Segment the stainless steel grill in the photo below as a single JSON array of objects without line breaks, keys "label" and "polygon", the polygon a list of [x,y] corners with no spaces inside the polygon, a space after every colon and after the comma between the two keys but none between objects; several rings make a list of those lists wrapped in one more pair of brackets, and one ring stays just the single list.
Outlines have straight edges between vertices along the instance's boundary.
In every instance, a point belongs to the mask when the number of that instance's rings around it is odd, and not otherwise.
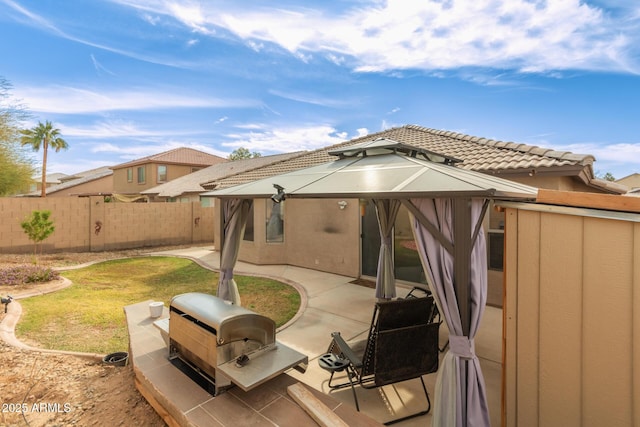
[{"label": "stainless steel grill", "polygon": [[215,296],[201,293],[187,293],[173,297],[170,306],[169,329],[169,359],[178,358],[196,371],[213,386],[214,396],[235,384],[247,391],[293,367],[303,372],[309,360],[306,356],[290,348],[276,340],[275,322],[271,319],[239,306],[229,304]]}]

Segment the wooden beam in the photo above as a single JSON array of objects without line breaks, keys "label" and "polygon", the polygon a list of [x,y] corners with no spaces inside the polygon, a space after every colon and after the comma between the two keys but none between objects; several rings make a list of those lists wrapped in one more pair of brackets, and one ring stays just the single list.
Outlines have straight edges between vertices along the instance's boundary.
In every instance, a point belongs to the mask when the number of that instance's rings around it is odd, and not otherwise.
[{"label": "wooden beam", "polygon": [[182,427],[176,420],[152,394],[138,379],[137,377],[134,377],[134,382],[137,389],[140,393],[154,409],[166,424],[170,427]]},{"label": "wooden beam", "polygon": [[311,393],[305,386],[300,383],[296,383],[287,387],[287,391],[291,398],[307,412],[313,419],[317,423],[323,427],[348,427],[348,424],[345,422],[336,414]]},{"label": "wooden beam", "polygon": [[543,189],[539,189],[536,203],[577,207],[599,209],[628,212],[636,213],[640,213],[640,197],[582,192],[570,191],[563,191]]}]

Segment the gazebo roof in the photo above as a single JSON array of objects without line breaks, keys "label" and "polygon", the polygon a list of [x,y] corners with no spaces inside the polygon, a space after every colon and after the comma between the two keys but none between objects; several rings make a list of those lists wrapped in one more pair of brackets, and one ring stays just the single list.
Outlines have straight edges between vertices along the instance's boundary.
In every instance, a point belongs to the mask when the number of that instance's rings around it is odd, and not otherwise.
[{"label": "gazebo roof", "polygon": [[329,152],[339,157],[335,161],[231,187],[201,194],[222,198],[267,198],[273,196],[277,188],[281,188],[287,198],[386,198],[403,199],[419,197],[428,198],[449,197],[471,197],[526,200],[535,200],[537,193],[537,188],[454,166],[461,161],[453,158],[387,139],[380,139]]}]

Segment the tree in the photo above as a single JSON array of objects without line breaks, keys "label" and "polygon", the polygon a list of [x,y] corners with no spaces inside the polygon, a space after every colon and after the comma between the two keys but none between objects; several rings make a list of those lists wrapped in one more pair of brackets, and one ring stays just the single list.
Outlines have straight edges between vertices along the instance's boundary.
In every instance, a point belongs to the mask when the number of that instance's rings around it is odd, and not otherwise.
[{"label": "tree", "polygon": [[0,196],[8,196],[27,191],[32,181],[32,177],[34,173],[34,169],[30,161],[18,150],[19,146],[10,142],[0,141]]},{"label": "tree", "polygon": [[33,162],[24,152],[19,145],[20,131],[20,122],[28,118],[28,113],[25,108],[14,101],[10,94],[11,84],[0,76],[0,196],[6,196],[16,194],[27,190],[34,174]]},{"label": "tree", "polygon": [[32,212],[30,216],[20,223],[21,227],[28,236],[30,240],[34,242],[34,255],[37,254],[37,245],[51,235],[55,230],[54,222],[50,219],[51,211],[46,210],[40,211],[37,210]]},{"label": "tree", "polygon": [[616,181],[616,179],[610,172],[606,172],[603,177],[601,178],[607,181],[612,181],[610,182]]},{"label": "tree", "polygon": [[595,174],[596,178],[612,182],[616,181],[616,178],[609,172],[607,172],[603,174],[600,172],[596,172]]},{"label": "tree", "polygon": [[41,197],[46,197],[46,173],[47,157],[48,147],[54,148],[57,153],[62,149],[67,149],[68,145],[66,141],[60,137],[60,133],[59,129],[53,127],[50,121],[46,121],[44,125],[40,121],[38,125],[31,129],[26,129],[21,131],[22,136],[20,141],[23,146],[28,145],[32,147],[34,151],[39,151],[42,146],[43,150],[42,181]]},{"label": "tree", "polygon": [[228,158],[233,161],[236,160],[247,159],[261,157],[261,153],[255,152],[251,153],[247,148],[241,147],[232,152],[229,156]]}]

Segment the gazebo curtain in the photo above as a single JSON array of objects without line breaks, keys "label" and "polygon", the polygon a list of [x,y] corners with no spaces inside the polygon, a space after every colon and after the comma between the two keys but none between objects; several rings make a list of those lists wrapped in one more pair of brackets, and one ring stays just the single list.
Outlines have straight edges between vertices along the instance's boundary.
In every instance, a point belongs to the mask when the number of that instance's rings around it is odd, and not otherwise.
[{"label": "gazebo curtain", "polygon": [[252,200],[246,199],[230,199],[222,201],[223,229],[224,235],[220,237],[223,241],[220,258],[220,274],[217,292],[217,296],[236,305],[241,305],[240,298],[236,283],[233,278],[233,270],[236,263],[242,238],[244,234],[245,228],[252,203]]},{"label": "gazebo curtain", "polygon": [[390,199],[373,199],[372,201],[375,207],[378,220],[381,242],[376,280],[376,298],[385,299],[393,298],[396,296],[395,279],[393,255],[393,230],[396,218],[402,203],[398,200]]},{"label": "gazebo curtain", "polygon": [[[464,336],[454,283],[454,256],[439,239],[430,232],[420,219],[414,216],[413,225],[418,250],[436,301],[450,332],[450,347],[443,359],[436,385],[432,426],[490,426],[485,384],[479,361],[475,354],[474,341],[484,310],[487,294],[486,246],[484,232],[479,232],[471,250],[470,269],[470,321],[469,336]],[[442,199],[414,199],[410,201],[422,214],[422,221],[427,220],[441,233],[441,238],[454,245],[454,199]],[[483,200],[473,199],[471,203],[471,222],[473,231],[476,224],[483,219]],[[469,215],[458,211],[458,215]],[[463,259],[456,262],[470,262]]]}]

